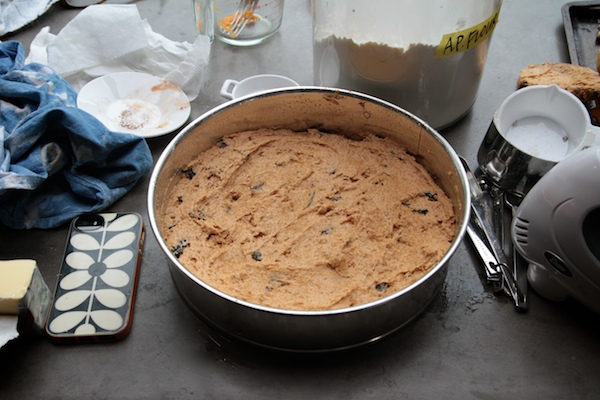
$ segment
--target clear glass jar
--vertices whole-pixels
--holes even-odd
[[[212,0],[214,5],[214,24],[215,36],[220,40],[226,43],[238,46],[251,46],[261,43],[270,37],[278,31],[281,25],[283,17],[284,0]],[[245,19],[245,24],[242,30],[235,29],[236,21],[241,21]]]
[[[498,22],[501,0],[430,0],[423,2],[407,0],[313,0],[313,26],[314,82],[317,86],[336,87],[358,91],[375,96],[395,104],[418,116],[434,128],[440,129],[457,121],[469,111],[475,100],[482,74],[492,32]]]
[[[211,0],[193,0],[193,4],[194,12],[196,33],[198,36],[202,35],[207,36],[210,42],[212,42],[214,38],[214,8]]]

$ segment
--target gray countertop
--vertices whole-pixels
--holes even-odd
[[[0,351],[0,399],[141,398],[181,399],[198,398],[304,399],[308,398],[381,399],[540,399],[600,399],[600,318],[572,301],[552,303],[531,292],[529,312],[517,313],[508,298],[494,295],[482,280],[477,257],[466,240],[450,260],[449,271],[441,293],[425,313],[407,327],[379,343],[343,353],[307,356],[275,353],[230,341],[203,324],[183,303],[171,280],[166,260],[150,230],[145,245],[132,333],[124,340],[113,344],[54,345],[46,338],[14,341]],[[440,133],[475,167],[475,155],[496,108],[516,87],[518,72],[525,66],[546,61],[569,62],[561,11],[564,0],[505,0],[493,37],[477,101],[467,117]],[[192,120],[225,100],[218,93],[225,78],[241,79],[259,73],[285,74],[303,85],[312,85],[312,38],[309,0],[287,0],[282,29],[267,42],[251,48],[236,48],[215,40],[202,92],[192,104]],[[54,288],[67,234],[67,229],[16,231],[0,227],[0,259],[35,258],[49,286]],[[136,1],[142,17],[146,17],[154,30],[175,41],[194,40],[191,0]],[[79,12],[56,5],[32,24],[4,39],[20,40],[28,51],[30,42],[44,25],[56,34]],[[149,175],[110,209],[114,211],[134,211],[143,215],[147,226],[146,195]],[[147,140],[156,159],[175,133]]]

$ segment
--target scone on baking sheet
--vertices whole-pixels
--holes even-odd
[[[547,62],[540,64],[530,65],[521,70],[518,81],[518,88],[535,85],[547,85],[554,84],[570,92],[586,103],[600,99],[600,74],[596,71],[590,68],[580,66],[566,63],[555,63]]]
[[[302,132],[265,129],[232,134],[182,168],[173,190],[167,216],[170,224],[164,237],[181,264],[211,286],[234,297],[253,303],[281,309],[306,310],[328,310],[364,304],[390,295],[418,280],[443,258],[456,234],[456,222],[452,203],[425,168],[393,140],[370,135],[361,140],[351,140],[340,135],[312,130]]]
[[[547,85],[554,84],[570,92],[580,99],[590,110],[590,114],[596,122],[600,121],[600,74],[593,69],[577,65],[562,63],[545,62],[545,63],[530,65],[521,70],[517,84],[519,88],[536,85]]]

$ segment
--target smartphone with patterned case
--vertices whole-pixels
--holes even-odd
[[[130,334],[145,233],[143,220],[138,213],[98,213],[81,215],[71,222],[65,251],[45,330],[52,340],[59,343],[78,342],[106,342],[120,340]]]

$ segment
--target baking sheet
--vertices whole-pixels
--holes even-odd
[[[600,18],[600,1],[590,1],[586,2],[573,2],[563,5],[562,10],[563,19],[571,63],[591,68],[597,70],[598,51],[600,50],[600,39],[597,44]]]

